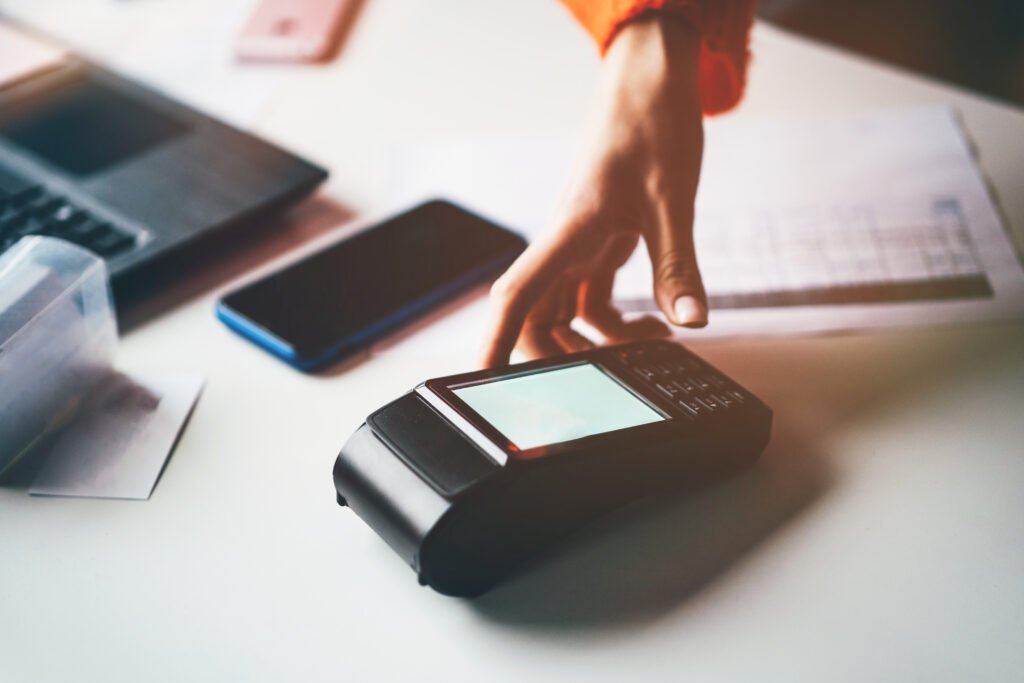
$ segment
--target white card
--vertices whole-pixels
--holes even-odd
[[[190,375],[130,377],[119,373],[108,385],[98,389],[80,415],[63,429],[43,457],[47,458],[29,490],[30,495],[110,498],[144,500],[150,497],[175,444],[191,413],[203,385],[202,377]]]

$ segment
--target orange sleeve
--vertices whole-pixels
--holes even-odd
[[[561,0],[593,37],[602,55],[608,49],[618,31],[629,21],[650,12],[666,12],[690,22],[699,30],[702,38],[699,65],[699,85],[703,110],[707,114],[719,113],[734,107],[742,97],[749,58],[749,35],[757,0]]]

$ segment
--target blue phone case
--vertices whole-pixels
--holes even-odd
[[[389,220],[399,220],[418,211],[444,207],[485,223],[511,238],[499,254],[443,284],[412,298],[396,310],[310,354],[305,355],[292,344],[265,327],[245,313],[233,307],[227,302],[233,295],[278,274],[274,273],[237,291],[227,294],[217,303],[215,316],[231,329],[300,371],[314,371],[366,349],[375,342],[477,285],[497,275],[510,265],[526,247],[526,242],[521,235],[443,200],[433,200]],[[278,272],[302,266],[303,260]],[[335,243],[324,247],[321,253],[342,243]],[[310,254],[306,259],[314,259],[318,254]],[[324,311],[324,315],[330,315],[331,311]],[[376,226],[367,229],[374,230]]]
[[[310,372],[339,361],[369,347],[375,342],[441,305],[463,292],[501,272],[510,265],[514,258],[502,258],[489,263],[454,280],[447,285],[411,302],[391,315],[384,318],[339,341],[320,354],[308,357],[302,356],[290,345],[256,323],[227,306],[223,300],[218,301],[216,308],[216,317],[234,331],[300,371]]]

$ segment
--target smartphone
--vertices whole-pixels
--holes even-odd
[[[341,25],[359,0],[262,0],[259,4],[237,40],[235,50],[239,59],[253,61],[286,61],[313,62],[325,59],[330,55],[341,30]]]
[[[433,200],[376,225],[222,297],[217,306],[217,318],[243,336],[300,370],[312,371],[353,354],[468,289],[496,277],[527,247],[524,238],[448,201]]]

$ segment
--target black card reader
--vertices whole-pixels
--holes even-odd
[[[769,439],[772,413],[758,398],[679,344],[659,340],[608,347],[523,364],[429,380],[372,414],[343,447],[333,470],[339,504],[348,505],[415,570],[420,581],[447,595],[474,596],[485,592],[527,560],[603,514],[651,494],[704,485],[740,469],[758,457]]]

